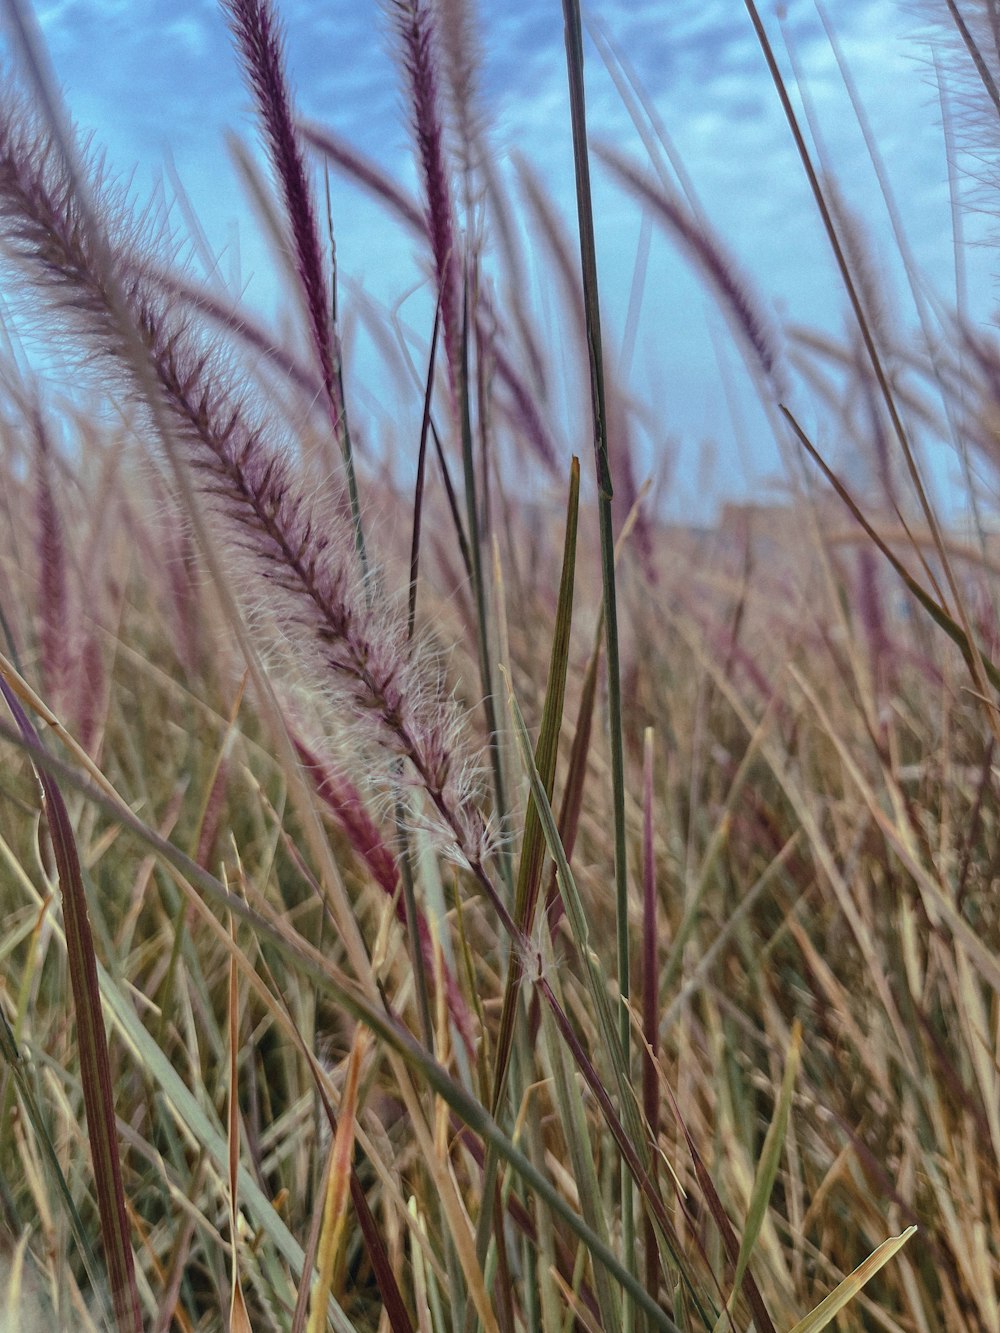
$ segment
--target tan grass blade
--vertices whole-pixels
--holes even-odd
[[[228,1165],[232,1289],[229,1320],[230,1333],[253,1333],[243,1292],[239,1264],[239,1208],[238,1199],[240,1152],[240,1127],[238,1085],[239,1049],[239,1011],[238,972],[234,953],[230,958],[228,998],[229,1042]],[[230,934],[235,947],[235,924],[230,916],[229,926]]]
[[[346,1082],[339,1112],[337,1129],[330,1153],[327,1175],[323,1219],[318,1251],[318,1276],[313,1292],[307,1333],[325,1333],[327,1308],[338,1260],[342,1252],[349,1194],[361,1066],[368,1043],[366,1028],[359,1026],[356,1030],[350,1054]]]
[[[80,1254],[82,1262],[92,1289],[100,1290],[100,1265],[92,1245],[90,1236],[80,1216],[48,1127],[44,1113],[35,1095],[34,1086],[18,1046],[17,1037],[0,1006],[0,1055],[11,1074],[26,1117],[35,1135],[42,1158],[50,1171]],[[5,1121],[9,1115],[5,1108]]]
[[[816,463],[867,535],[890,563],[908,589],[932,619],[958,647],[975,682],[979,682],[982,673],[995,689],[1000,689],[1000,671],[994,662],[985,657],[968,630],[957,623],[942,604],[926,592],[868,521],[845,486],[824,460],[789,410],[782,405],[781,410],[799,441]],[[1000,725],[997,721],[997,706],[981,693],[980,697],[988,704],[987,715],[995,733],[1000,740]]]
[[[917,1226],[911,1226],[902,1233],[885,1241],[847,1277],[809,1314],[792,1328],[788,1333],[816,1333],[828,1326],[835,1317],[861,1290],[870,1279],[901,1249],[917,1230]]]
[[[589,1133],[581,1084],[576,1079],[565,1049],[559,1038],[550,1014],[543,1010],[541,1035],[543,1059],[551,1072],[554,1100],[559,1116],[561,1131],[566,1141],[581,1210],[588,1224],[606,1245],[610,1243],[608,1225]],[[609,1274],[598,1265],[594,1265],[594,1283],[604,1328],[620,1327],[622,1311],[621,1301],[611,1282]]]
[[[246,1305],[238,1272],[234,1266],[235,1281],[233,1287],[229,1325],[230,1333],[254,1333]]]
[[[13,1254],[9,1260],[0,1261],[0,1274],[6,1282],[6,1296],[0,1310],[0,1329],[13,1330],[20,1326],[31,1298],[25,1278],[25,1259],[30,1232],[26,1230],[18,1240]]]

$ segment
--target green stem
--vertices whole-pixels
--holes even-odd
[[[613,491],[608,446],[604,372],[595,239],[587,141],[582,32],[579,0],[563,0],[577,195],[583,285],[590,372],[598,495],[607,664],[616,900],[617,967],[620,998],[619,1035],[624,1061],[629,1062],[630,1042],[630,958],[628,924],[627,851],[625,821],[623,729],[612,510]],[[629,1173],[623,1161],[621,1175],[622,1242],[625,1259],[632,1272],[637,1272],[633,1196]],[[635,1327],[635,1307],[627,1298],[624,1307],[624,1333]]]

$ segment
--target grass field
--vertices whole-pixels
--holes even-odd
[[[0,240],[4,293],[78,370],[62,392],[32,373],[10,338],[0,366],[0,691],[0,1328],[180,1331],[698,1330],[767,1333],[996,1333],[1000,1328],[1000,957],[996,482],[1000,340],[928,290],[911,268],[913,327],[888,321],[858,227],[817,158],[752,4],[747,2],[840,273],[849,328],[843,339],[776,327],[750,294],[768,275],[742,275],[647,135],[648,160],[605,154],[603,164],[676,244],[722,312],[789,469],[786,502],[729,507],[711,531],[665,524],[640,474],[631,428],[642,407],[602,351],[579,9],[566,0],[568,99],[576,149],[577,228],[564,232],[541,185],[508,199],[475,111],[475,38],[461,0],[394,0],[386,5],[423,197],[412,197],[320,126],[298,127],[277,13],[267,0],[225,0],[235,51],[257,111],[266,170],[244,159],[287,284],[282,336],[197,281],[71,134],[23,12],[19,75],[0,90]],[[394,457],[352,446],[367,435],[346,386],[322,165],[377,195],[424,256],[434,316],[407,344],[388,322],[378,334],[402,417],[422,423]],[[1000,27],[995,4],[948,0],[938,25],[943,60],[982,144],[1000,135]],[[546,349],[525,282],[517,209],[526,209],[561,312],[563,347]],[[967,485],[964,517],[941,519],[920,452],[928,439],[952,448]],[[591,389],[593,451],[573,460],[558,409],[567,357]],[[789,388],[864,467],[847,481],[789,408]]]

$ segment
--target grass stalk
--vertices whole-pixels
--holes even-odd
[[[608,687],[609,737],[611,750],[612,806],[616,908],[616,935],[619,1006],[618,1036],[625,1064],[629,1064],[630,1040],[629,1002],[631,997],[627,851],[625,812],[624,740],[612,510],[613,489],[608,448],[606,399],[596,248],[587,133],[582,24],[578,0],[564,0],[563,4],[584,302],[588,345],[600,530],[600,541]],[[623,1163],[621,1175],[622,1249],[633,1269],[636,1261],[635,1224],[631,1185]],[[634,1325],[631,1303],[625,1302],[624,1333],[629,1333]]]

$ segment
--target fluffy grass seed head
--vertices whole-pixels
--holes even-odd
[[[408,642],[404,617],[367,595],[350,531],[332,498],[306,490],[295,470],[291,443],[252,393],[219,343],[208,338],[192,311],[181,313],[149,276],[151,260],[130,212],[96,180],[90,181],[94,211],[83,209],[61,149],[9,91],[0,98],[0,246],[41,295],[60,329],[77,337],[131,399],[143,406],[145,378],[133,360],[134,333],[141,342],[174,450],[190,472],[201,500],[206,501],[232,583],[257,621],[273,628],[277,644],[292,655],[301,679],[320,692],[330,691],[342,720],[386,755],[406,759],[464,860],[480,856],[485,836],[458,741],[458,710],[424,655]],[[119,302],[135,327],[131,336],[119,328]],[[107,231],[105,239],[91,236],[92,217]],[[103,256],[109,256],[115,272],[107,274]]]

